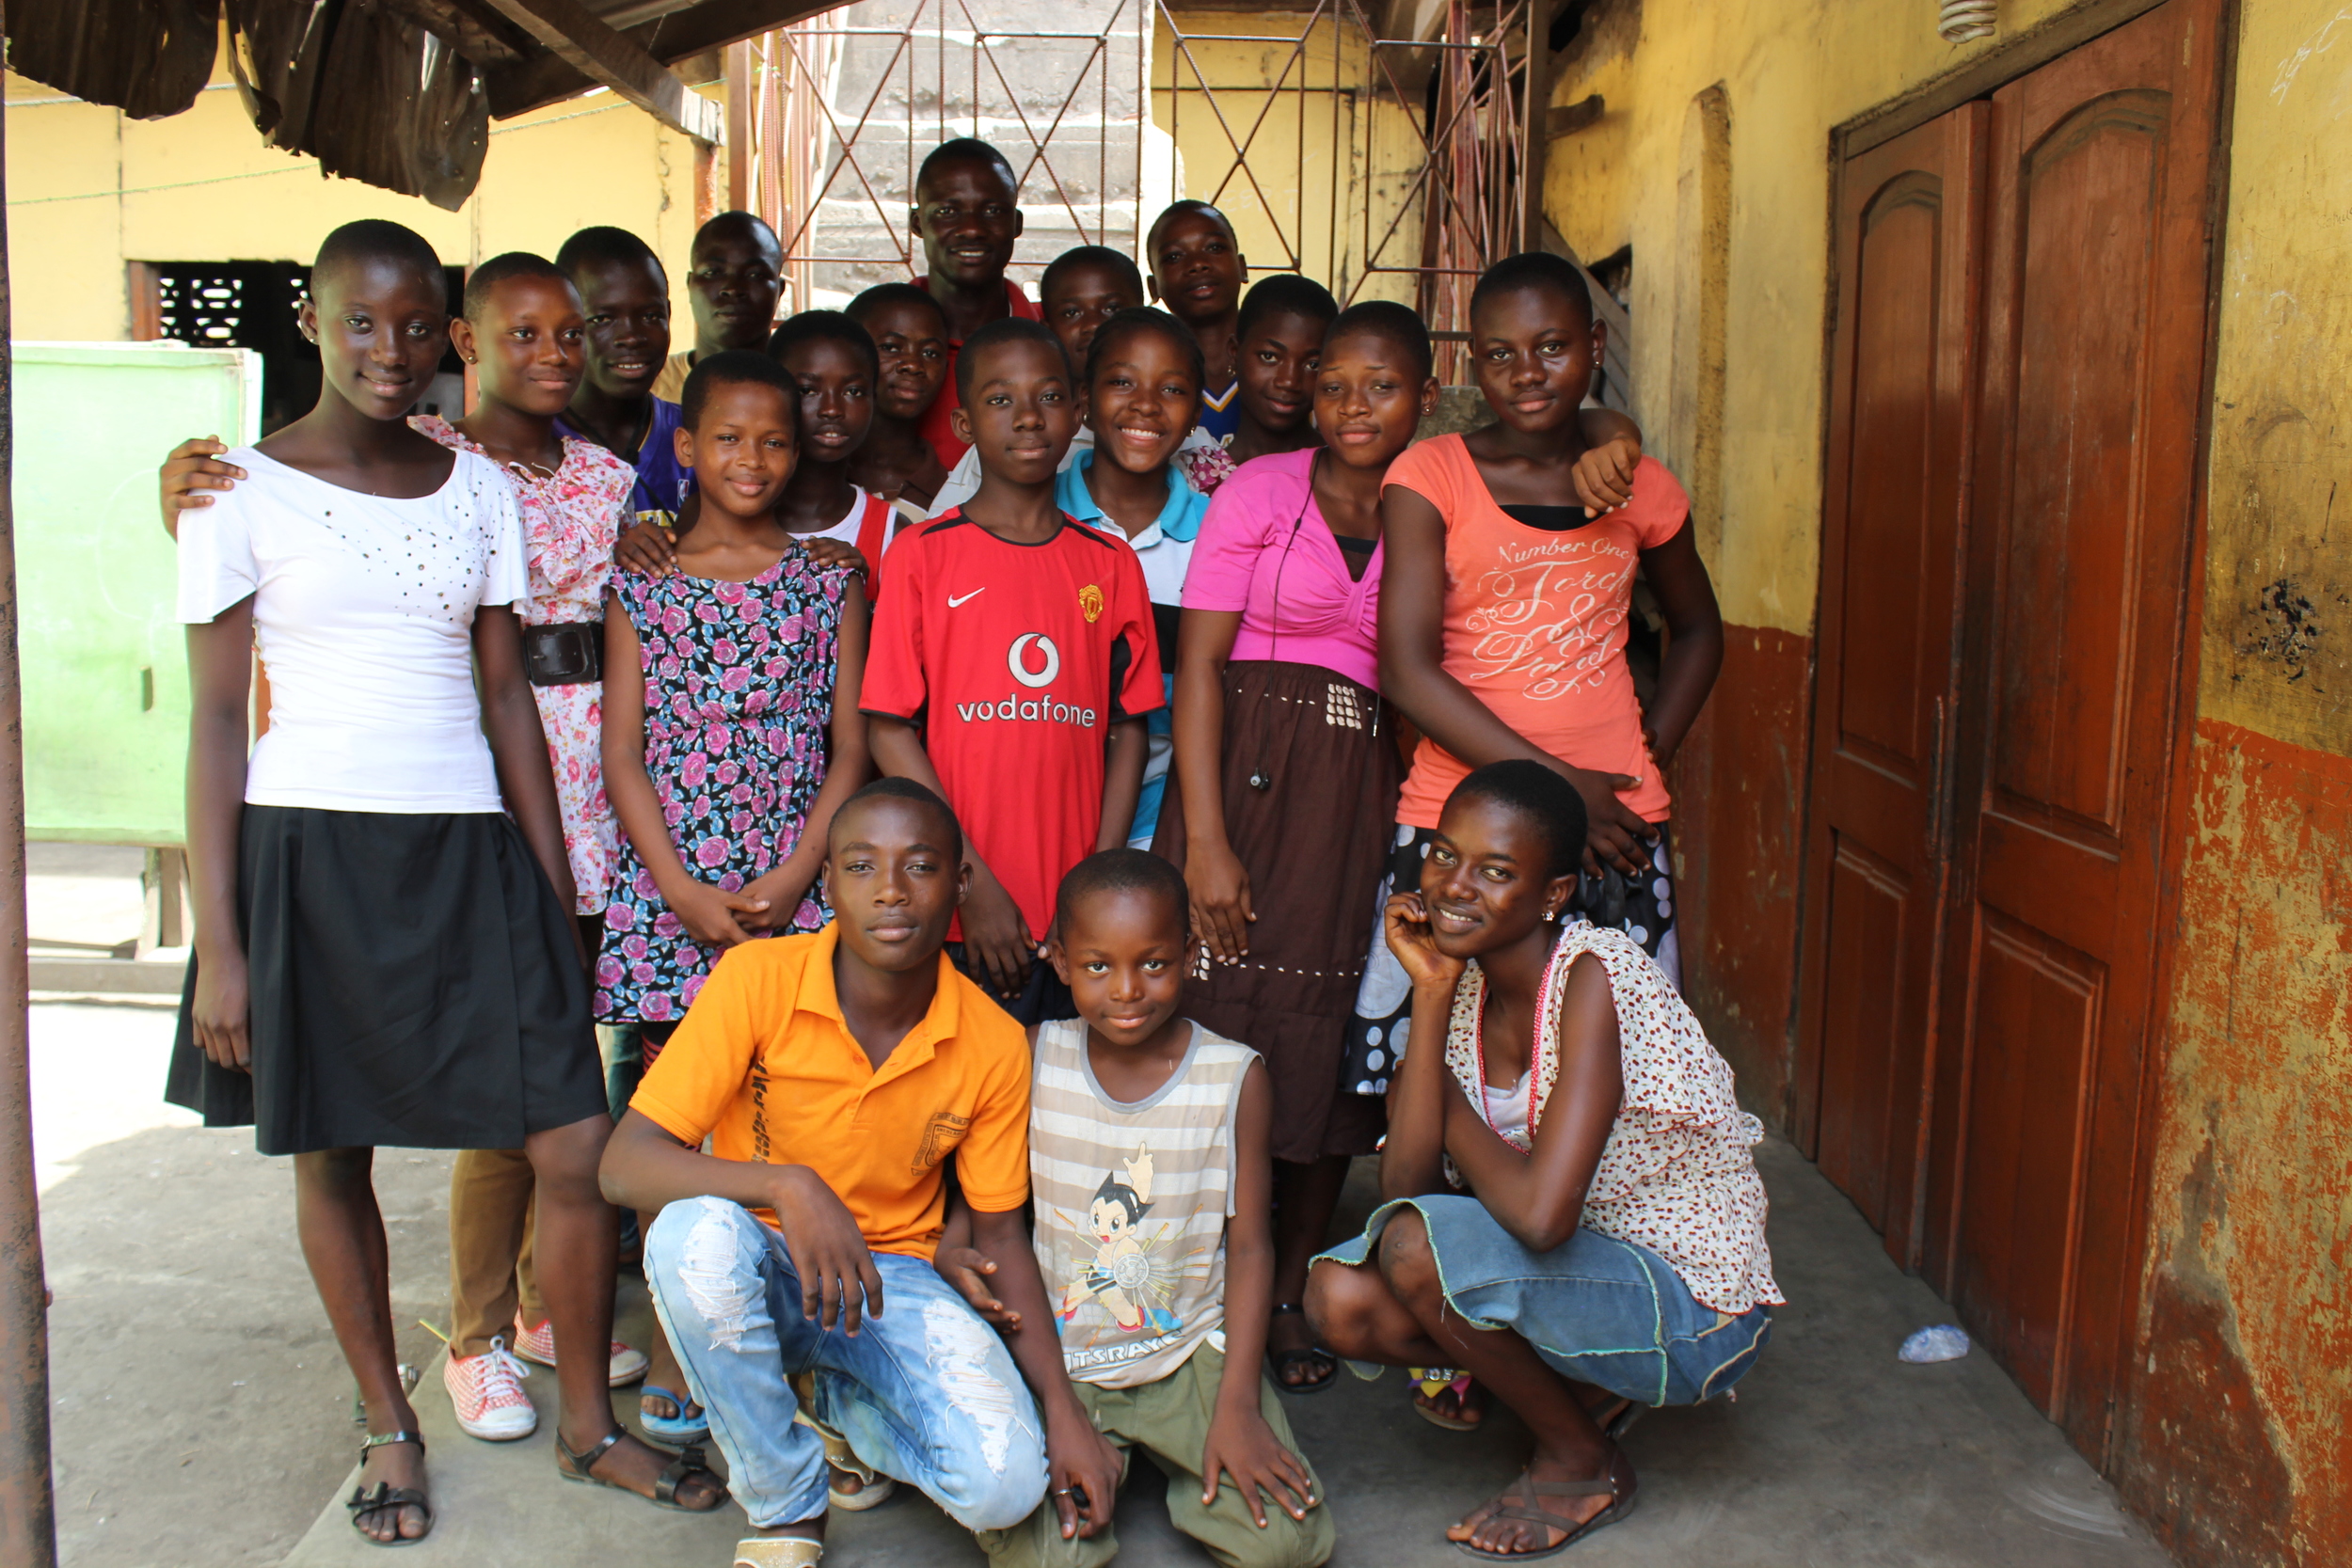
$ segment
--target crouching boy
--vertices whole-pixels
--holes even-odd
[[[1226,1568],[1315,1568],[1331,1555],[1335,1533],[1314,1473],[1298,1451],[1274,1389],[1260,1370],[1271,1300],[1269,1077],[1255,1053],[1180,1016],[1189,900],[1181,872],[1151,854],[1124,847],[1089,856],[1061,880],[1050,958],[1072,991],[1080,1019],[1037,1025],[1029,1157],[1035,1201],[1034,1256],[995,1251],[990,1243],[963,1244],[959,1204],[937,1259],[942,1275],[1018,1343],[1038,1323],[1014,1298],[1041,1267],[1067,1371],[1094,1424],[1121,1449],[1141,1449],[1168,1478],[1169,1518]],[[995,1568],[1100,1568],[1117,1552],[1111,1531],[1073,1537],[1046,1508],[1022,1525],[979,1534]]]
[[[740,944],[724,955],[634,1098],[601,1166],[608,1199],[660,1213],[646,1239],[646,1272],[657,1309],[728,1465],[731,1490],[755,1527],[735,1560],[753,1568],[809,1568],[818,1561],[829,1500],[866,1505],[892,1477],[915,1485],[967,1528],[1016,1526],[1053,1490],[1074,1533],[1106,1524],[1118,1480],[1118,1455],[1093,1429],[1065,1377],[1020,1215],[1028,1192],[1029,1055],[1020,1028],[941,957],[946,928],[966,886],[960,828],[943,801],[922,785],[888,779],[866,786],[833,817],[823,877],[834,921],[818,933]],[[1005,1260],[996,1293],[1032,1327],[999,1338],[930,1267],[946,1205],[941,1162],[956,1154],[975,1243]]]

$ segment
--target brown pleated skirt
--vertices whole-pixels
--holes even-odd
[[[1391,836],[1403,767],[1374,691],[1320,665],[1256,660],[1232,662],[1226,673],[1222,791],[1228,839],[1248,874],[1256,921],[1249,927],[1249,957],[1234,965],[1196,964],[1186,983],[1185,1012],[1207,1028],[1252,1047],[1265,1059],[1274,1090],[1274,1156],[1291,1162],[1373,1152],[1385,1125],[1381,1100],[1341,1091],[1343,1049],[1374,926],[1373,915]],[[1181,866],[1187,851],[1179,782],[1171,773],[1152,848]],[[1248,784],[1261,771],[1271,783],[1263,791]]]

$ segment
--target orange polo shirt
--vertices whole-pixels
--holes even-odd
[[[1002,1212],[1020,1207],[1028,1196],[1029,1052],[1023,1029],[942,956],[936,994],[927,1014],[876,1070],[846,1026],[833,976],[838,927],[830,924],[818,933],[743,942],[723,955],[630,1104],[684,1143],[698,1146],[707,1135],[718,1159],[807,1165],[843,1200],[872,1250],[930,1259],[941,1234],[945,1203],[942,1161],[953,1151],[964,1196],[975,1211]],[[776,1227],[772,1212],[757,1211],[760,1220]]]

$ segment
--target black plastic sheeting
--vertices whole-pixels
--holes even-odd
[[[230,62],[246,110],[269,145],[315,156],[324,170],[457,210],[477,183],[487,147],[488,105],[479,68],[440,39],[376,0],[229,0]],[[219,35],[219,0],[8,0],[8,64],[18,73],[90,102],[117,106],[138,118],[158,118],[187,109],[209,77]]]

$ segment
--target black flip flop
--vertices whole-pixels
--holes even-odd
[[[1304,1396],[1325,1392],[1335,1384],[1339,1370],[1339,1357],[1332,1351],[1317,1346],[1302,1349],[1266,1352],[1272,1380],[1278,1390],[1286,1394]],[[1294,1384],[1284,1380],[1284,1372],[1304,1363],[1311,1364],[1319,1360],[1328,1363],[1328,1371],[1317,1381]],[[1303,1306],[1295,1304],[1277,1304],[1272,1309],[1273,1315],[1304,1315]]]
[[[372,1488],[357,1487],[346,1504],[355,1532],[375,1546],[409,1546],[430,1536],[435,1517],[426,1494],[419,1488],[395,1488],[381,1480]],[[415,1507],[424,1514],[425,1529],[412,1538],[399,1534],[396,1520],[394,1535],[388,1539],[378,1538],[360,1527],[360,1518],[367,1513]],[[422,1456],[425,1446],[421,1435],[403,1429],[389,1433],[369,1436],[360,1447],[359,1459],[363,1465],[373,1449],[402,1443],[415,1443]]]

